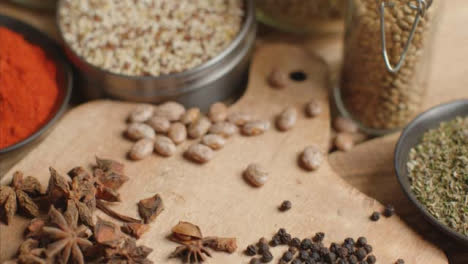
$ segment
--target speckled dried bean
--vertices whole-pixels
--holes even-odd
[[[239,131],[239,128],[235,125],[231,123],[227,122],[219,122],[214,124],[210,127],[209,132],[213,134],[217,134],[222,136],[226,138],[230,137],[235,134]]]
[[[301,155],[300,160],[301,164],[305,170],[317,170],[320,166],[323,161],[323,155],[317,145],[311,145],[313,146],[306,147]]]
[[[141,160],[149,156],[153,152],[154,148],[154,144],[153,140],[145,138],[143,138],[136,142],[132,147],[128,154],[128,157],[133,160]]]
[[[226,120],[228,114],[228,110],[227,106],[224,103],[218,102],[213,104],[210,107],[208,115],[211,121],[215,123],[217,122],[221,122],[225,120]]]
[[[158,133],[167,133],[171,125],[170,121],[165,117],[159,116],[154,116],[150,118],[146,123],[150,126]]]
[[[163,136],[157,136],[154,142],[154,148],[155,152],[163,156],[168,157],[173,155],[176,151],[176,147],[174,143],[169,137]]]
[[[185,107],[179,103],[170,101],[162,104],[156,107],[154,111],[154,115],[157,116],[165,117],[166,118],[170,121],[176,121],[180,120],[180,119],[185,112]]]
[[[131,123],[127,128],[126,133],[125,133],[128,138],[134,140],[138,140],[143,138],[154,139],[156,135],[155,130],[154,132],[153,128],[146,124],[142,123]]]
[[[339,116],[335,118],[333,122],[333,125],[337,132],[344,132],[353,133],[358,132],[359,129],[356,123],[350,119]]]
[[[288,80],[288,74],[284,71],[278,68],[274,68],[270,73],[267,80],[270,86],[274,88],[280,89],[284,88],[287,84]]]
[[[276,123],[277,128],[281,131],[286,131],[292,129],[295,124],[297,120],[297,112],[296,108],[292,107],[288,107],[284,110],[277,116]]]
[[[135,109],[134,108],[131,112],[128,119],[130,123],[131,121],[132,123],[136,122],[145,122],[149,119],[150,119],[153,114],[154,110],[154,106],[153,105],[145,104],[140,104],[142,105],[138,105]]]
[[[252,185],[256,187],[260,187],[264,185],[267,182],[268,178],[268,173],[260,164],[252,163],[254,164],[250,164],[244,172],[243,175],[245,180]]]
[[[247,136],[253,136],[260,135],[264,133],[270,129],[270,125],[271,126],[269,121],[262,120],[259,120],[255,121],[250,121],[245,124],[242,128],[242,133]]]
[[[215,134],[209,134],[202,137],[201,143],[209,147],[214,150],[218,150],[224,147],[226,141],[222,136]]]
[[[318,101],[313,99],[306,104],[305,108],[305,112],[308,117],[315,117],[319,115],[323,112],[323,109],[321,105]]]
[[[228,119],[229,122],[234,124],[238,126],[242,126],[246,123],[253,120],[252,116],[250,114],[239,112],[235,112],[230,114],[229,114],[227,119]]]
[[[185,157],[195,162],[200,163],[205,163],[209,161],[214,157],[214,153],[212,149],[210,147],[200,144],[195,144],[191,146],[190,146],[185,153]]]
[[[185,125],[181,124],[183,123],[175,122],[177,123],[173,123],[169,129],[168,134],[169,138],[176,144],[179,144],[183,142],[187,139],[187,131]]]
[[[181,122],[186,125],[189,125],[193,123],[199,119],[201,115],[200,109],[198,108],[189,108],[181,118]]]
[[[189,124],[188,133],[189,137],[193,139],[196,139],[201,137],[207,133],[211,126],[211,123],[209,119],[205,117],[201,117],[195,122],[190,125]]]
[[[351,133],[338,133],[335,139],[334,146],[335,144],[336,148],[342,151],[348,151],[352,149],[354,145],[354,143],[353,138]]]

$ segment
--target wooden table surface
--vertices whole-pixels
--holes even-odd
[[[415,209],[404,197],[397,185],[392,168],[392,156],[394,145],[398,135],[391,135],[386,137],[372,140],[354,149],[348,153],[336,153],[331,155],[330,162],[338,174],[358,189],[384,203],[392,203],[396,205],[400,215],[419,232],[426,234],[427,239],[433,242],[446,251],[451,263],[459,264],[468,263],[468,249],[453,242],[435,231],[417,214]],[[441,63],[437,66],[437,71],[433,72],[433,80],[432,85],[436,87],[428,101],[426,107],[456,98],[465,97],[468,93],[463,93],[461,88],[445,87],[447,80],[454,80],[451,84],[465,87],[468,83],[468,67],[463,67],[465,60],[468,56],[468,51],[458,50],[463,48],[468,49],[468,31],[463,28],[468,12],[468,0],[447,0],[443,27],[442,25],[437,41],[448,50],[439,50],[436,54],[434,60]],[[339,36],[324,36],[305,39],[300,37],[269,32],[263,33],[261,41],[276,41],[306,44],[307,48],[322,55],[328,62],[336,76],[340,67],[341,53],[341,44]],[[53,13],[48,12],[32,11],[0,0],[0,14],[6,14],[20,19],[33,25],[57,39],[58,36]],[[15,163],[31,149],[27,149],[18,154],[10,157],[0,157],[0,177]],[[356,170],[355,163],[362,164],[362,170]],[[451,54],[450,59],[445,59],[446,52]],[[459,63],[459,67],[453,67],[452,63]],[[450,49],[450,44],[454,45],[454,49]],[[440,75],[444,75],[444,78],[436,78]],[[459,30],[454,32],[457,25]]]

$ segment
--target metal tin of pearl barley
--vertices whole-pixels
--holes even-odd
[[[64,41],[66,53],[77,69],[81,78],[79,84],[87,98],[92,99],[107,97],[128,101],[155,103],[170,100],[178,101],[188,107],[195,106],[205,110],[214,102],[228,99],[242,91],[247,83],[248,71],[254,47],[257,28],[256,22],[254,1],[245,0],[244,6],[245,12],[243,23],[239,32],[227,48],[214,57],[194,68],[178,73],[156,76],[130,76],[113,73],[90,64],[74,52],[70,46]],[[59,8],[63,1],[59,1]],[[60,32],[63,37],[63,32]]]

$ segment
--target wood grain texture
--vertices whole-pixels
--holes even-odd
[[[305,146],[315,142],[325,153],[330,135],[330,117],[327,109],[319,118],[308,119],[301,115],[294,129],[286,133],[279,132],[274,129],[264,135],[252,138],[237,136],[231,139],[223,150],[219,151],[211,162],[201,166],[183,160],[181,153],[190,143],[180,146],[178,155],[171,158],[151,157],[141,162],[127,162],[127,171],[131,179],[121,190],[125,202],[114,207],[120,211],[136,217],[136,201],[160,193],[166,203],[166,209],[139,242],[155,248],[150,258],[157,263],[179,263],[179,260],[168,260],[167,256],[176,245],[166,239],[172,226],[180,220],[188,221],[198,224],[206,235],[233,236],[238,238],[239,251],[232,255],[215,253],[211,263],[248,263],[248,258],[242,255],[242,249],[262,236],[270,237],[281,227],[285,227],[295,236],[311,236],[318,231],[327,232],[327,242],[340,241],[348,236],[357,237],[364,234],[373,246],[380,263],[392,263],[401,256],[409,263],[447,263],[445,254],[426,241],[397,217],[371,222],[368,217],[374,210],[382,210],[382,205],[350,186],[331,170],[326,161],[317,172],[306,172],[297,166],[297,156]],[[91,166],[95,155],[123,160],[131,143],[121,137],[127,114],[135,105],[109,101],[97,101],[79,107],[69,112],[46,140],[13,168],[2,182],[10,181],[12,172],[19,170],[39,177],[43,184],[47,182],[49,164],[64,173],[76,165]],[[318,99],[328,110],[327,73],[325,64],[302,49],[291,45],[264,45],[256,52],[246,93],[230,110],[251,111],[261,118],[271,118],[287,106],[293,105],[300,108],[311,98]],[[286,71],[303,70],[310,76],[305,82],[291,83],[284,91],[268,88],[265,77],[275,65],[281,65]],[[27,220],[19,217],[10,227],[0,224],[1,260],[10,257],[21,239],[21,231]],[[264,187],[257,189],[246,184],[241,175],[246,166],[252,162],[258,162],[270,170],[270,179]],[[279,213],[277,207],[285,198],[292,201],[294,208],[286,213]],[[277,256],[286,248],[275,248],[272,253]]]

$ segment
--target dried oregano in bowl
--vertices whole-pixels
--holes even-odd
[[[427,208],[428,212],[444,224],[460,233],[468,236],[468,117],[459,117],[451,121],[441,123],[438,128],[432,129],[428,131],[424,134],[420,143],[410,151],[407,166],[412,191],[418,200]]]

